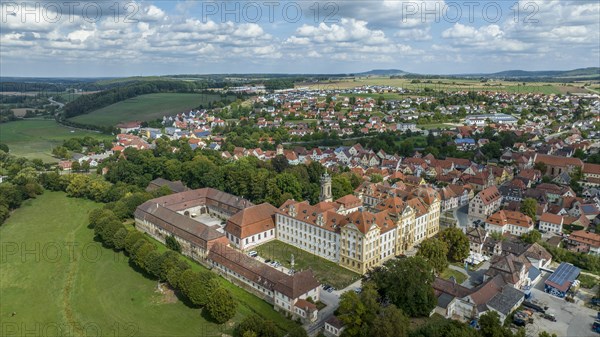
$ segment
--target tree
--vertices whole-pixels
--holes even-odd
[[[282,172],[290,166],[288,161],[286,157],[282,155],[277,155],[271,160],[271,164],[273,168],[277,173],[281,173]]]
[[[288,332],[286,336],[289,337],[308,337],[308,335],[305,329],[301,326],[297,326]]]
[[[424,258],[418,256],[414,257],[394,259],[385,262],[383,267],[376,267],[369,271],[364,278],[366,280],[371,280],[375,283],[382,298],[395,305],[404,312],[411,317],[428,316],[431,311],[436,305],[437,301],[432,288],[434,277],[431,267]]]
[[[272,321],[266,321],[256,314],[251,314],[253,315],[248,316],[241,322],[237,325],[233,332],[233,337],[245,337],[247,333],[254,333],[254,336],[259,337],[277,337],[278,334],[274,325]]]
[[[440,234],[440,239],[445,242],[448,248],[448,260],[455,262],[461,262],[469,256],[470,249],[470,245],[468,237],[466,236],[460,228],[455,227],[451,227],[443,230]]]
[[[535,169],[539,170],[544,176],[547,171],[547,165],[543,162],[539,161],[541,162],[536,162],[534,165],[534,169]]]
[[[375,337],[404,337],[408,336],[408,332],[409,320],[397,307],[392,304],[382,309],[380,314],[373,321],[369,330],[369,335]]]
[[[343,336],[353,337],[356,336],[364,336],[368,329],[367,323],[366,321],[367,309],[356,293],[352,291],[348,291],[341,295],[338,310],[338,316],[344,327]]]
[[[448,266],[448,260],[447,256],[449,251],[448,246],[445,242],[439,239],[435,238],[429,238],[422,242],[416,256],[420,256],[426,259],[428,262],[437,273],[440,273],[445,270]]]
[[[7,153],[9,152],[9,148],[8,145],[4,144],[5,143],[0,143],[0,150],[5,152]]]
[[[541,331],[543,332],[540,332],[538,336],[541,337],[557,337],[557,335],[555,333],[551,334],[545,331]]]
[[[479,321],[478,321],[480,328],[480,333],[482,337],[503,337],[504,333],[503,332],[503,328],[500,321],[500,318],[497,312],[489,309],[486,313],[479,317]]]
[[[211,294],[206,305],[206,308],[211,318],[217,323],[222,324],[226,322],[235,316],[237,305],[237,303],[234,299],[229,290],[220,287],[215,290]]]
[[[532,198],[525,198],[521,203],[520,210],[522,213],[528,216],[534,221],[536,221],[537,208],[538,204],[536,199]]]
[[[522,235],[521,238],[521,240],[527,243],[533,243],[538,242],[540,241],[542,236],[540,232],[539,231],[534,229],[534,230],[531,231]]]
[[[370,175],[370,181],[373,183],[378,183],[383,181],[383,176],[380,174],[375,174],[377,173]]]
[[[172,250],[177,252],[181,252],[181,246],[180,244],[173,235],[170,235],[165,238],[166,246]]]
[[[345,175],[337,175],[332,178],[332,194],[334,200],[349,194],[352,194],[353,190],[351,182],[349,178]]]

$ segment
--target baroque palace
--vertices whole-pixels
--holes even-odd
[[[321,202],[312,206],[307,202],[288,200],[279,209],[267,203],[256,205],[247,200],[218,190],[207,188],[182,192],[151,200],[140,206],[136,212],[137,227],[162,241],[170,234],[180,241],[184,253],[196,259],[205,259],[213,244],[218,242],[244,251],[268,241],[276,239],[337,263],[346,268],[362,273],[392,257],[403,254],[427,238],[434,236],[439,230],[440,206],[440,195],[432,188],[424,185],[406,186],[401,189],[365,182],[354,193],[332,201],[331,178],[326,174],[322,177]]]

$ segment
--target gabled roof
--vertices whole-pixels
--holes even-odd
[[[224,229],[226,231],[239,238],[245,238],[275,228],[274,219],[274,215],[277,210],[278,209],[268,203],[263,203],[263,204],[251,206],[240,211],[229,218]]]
[[[221,243],[217,243],[209,250],[208,259],[225,266],[229,269],[262,286],[270,290],[279,292],[292,299],[295,299],[312,290],[319,287],[319,283],[314,277],[313,273],[310,269],[295,273],[293,276],[282,272],[250,257]]]
[[[484,189],[480,192],[479,192],[477,196],[481,199],[484,205],[488,205],[495,201],[499,200],[502,197],[496,186],[491,186],[489,187]]]

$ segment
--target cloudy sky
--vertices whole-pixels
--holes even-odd
[[[418,73],[443,74],[490,72],[515,69],[532,70],[570,69],[600,65],[600,2],[596,0],[520,0],[478,1],[402,0],[288,1],[125,1],[119,0],[95,1],[2,1],[0,28],[0,75],[5,76],[55,76],[86,77],[181,74],[234,73],[349,73],[392,68]]]

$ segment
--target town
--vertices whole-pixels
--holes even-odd
[[[164,194],[139,204],[133,213],[136,228],[271,304],[275,310],[299,321],[307,332],[340,337],[348,327],[350,313],[340,313],[347,292],[361,296],[365,284],[377,285],[372,272],[407,258],[422,258],[431,265],[434,277],[425,285],[436,298],[421,310],[479,328],[478,319],[490,312],[496,313],[500,323],[527,333],[544,329],[558,335],[585,335],[596,329],[594,305],[600,300],[594,290],[598,283],[594,273],[597,267],[579,256],[600,256],[600,159],[600,99],[597,94],[560,95],[457,92],[397,100],[384,99],[387,93],[409,93],[407,89],[375,86],[341,90],[289,89],[253,96],[238,123],[225,120],[235,107],[194,110],[161,117],[151,128],[138,121],[118,124],[118,133],[112,142],[97,143],[79,139],[68,140],[51,152],[59,158],[56,180],[65,180],[67,192],[78,174],[95,181],[89,173],[96,172],[113,182],[123,181],[123,164],[133,161],[145,172],[151,164],[146,158],[168,156],[192,163],[200,157],[233,165],[268,162],[276,174],[287,175],[287,180],[267,179],[260,193],[260,182],[249,185],[241,195],[225,185],[191,177],[198,168],[163,161],[161,172],[135,182],[150,192]],[[310,169],[308,183],[315,188],[306,191],[297,175]],[[323,270],[317,265],[326,263],[330,270]],[[257,147],[242,146],[253,142]]]

